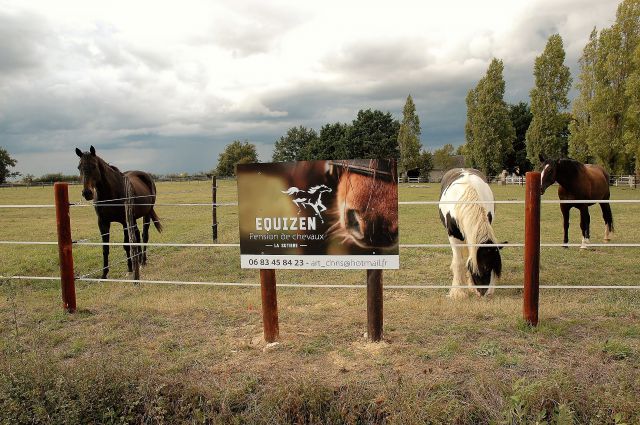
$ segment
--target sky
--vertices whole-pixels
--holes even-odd
[[[14,170],[39,176],[51,172],[77,173],[76,146],[85,151],[93,144],[101,157],[123,170],[138,169],[159,173],[208,171],[216,167],[219,153],[233,140],[246,140],[256,145],[261,161],[270,161],[274,142],[290,128],[300,125],[318,130],[326,123],[353,121],[360,109],[381,109],[400,120],[407,95],[413,96],[422,129],[421,143],[428,149],[464,143],[465,95],[485,73],[493,56],[505,61],[506,102],[527,101],[533,82],[533,64],[551,34],[558,33],[563,37],[567,63],[576,82],[579,70],[578,60],[594,26],[600,29],[612,25],[618,1],[602,0],[366,1],[234,0],[162,2],[152,1],[8,1],[0,0],[0,144],[19,162]]]

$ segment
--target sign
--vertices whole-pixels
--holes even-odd
[[[237,169],[241,262],[242,268],[277,269],[399,269],[398,232],[398,193],[396,160],[324,160],[278,163],[238,164]]]

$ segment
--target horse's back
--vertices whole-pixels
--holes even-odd
[[[441,182],[441,197],[444,192],[452,183],[466,175],[474,175],[478,177],[487,184],[487,179],[485,175],[480,171],[472,168],[454,168],[447,171],[443,176]]]
[[[138,196],[150,194],[151,195],[155,195],[156,191],[155,184],[150,174],[143,171],[134,170],[124,172],[124,175],[128,177],[134,186],[134,190]]]
[[[135,218],[146,216],[152,212],[156,197],[156,188],[151,175],[145,172],[137,170],[127,171],[124,174],[130,181],[133,188],[134,196],[133,203],[137,204],[134,211]]]
[[[591,182],[591,199],[608,199],[610,195],[610,189],[609,185],[610,175],[602,166],[595,164],[585,164],[585,168]]]
[[[449,211],[453,216],[453,211],[457,205],[449,202],[460,201],[465,197],[465,193],[469,188],[473,188],[479,201],[486,201],[479,204],[493,217],[495,213],[493,201],[494,201],[493,193],[484,174],[478,170],[470,168],[455,168],[445,173],[442,180],[440,201],[445,201],[439,207],[441,214],[446,216]]]

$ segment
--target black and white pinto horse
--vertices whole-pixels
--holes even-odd
[[[502,265],[499,247],[478,247],[472,245],[481,244],[495,244],[497,240],[491,224],[495,215],[493,194],[484,175],[476,169],[455,168],[445,173],[442,180],[439,210],[440,218],[447,231],[453,255],[451,266],[453,274],[452,286],[448,297],[455,298],[465,297],[471,292],[480,296],[492,294],[496,283],[501,274]],[[471,289],[456,287],[466,285],[484,287]]]
[[[301,206],[306,209],[306,206],[311,206],[314,210],[316,215],[324,222],[321,213],[327,210],[327,208],[322,202],[322,194],[326,192],[332,192],[332,189],[323,184],[311,187],[307,192],[296,187],[291,187],[286,191],[281,192],[293,197],[292,202],[298,207],[298,211],[300,214]]]

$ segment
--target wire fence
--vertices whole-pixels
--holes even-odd
[[[75,279],[78,281],[100,283],[124,283],[143,284],[186,285],[220,286],[241,287],[260,287],[260,283],[248,282],[224,282],[202,281],[158,280],[109,279],[91,278],[80,276]],[[524,285],[501,285],[497,286],[481,285],[462,285],[435,284],[431,285],[385,285],[384,289],[488,289],[523,289]],[[283,288],[300,288],[329,289],[333,288],[354,289],[360,289],[367,288],[367,285],[359,284],[326,284],[288,283],[277,283],[276,286]],[[640,289],[640,285],[539,285],[539,289]],[[56,276],[25,276],[15,275],[13,276],[0,276],[0,279],[28,280],[41,281],[58,281],[60,278]]]
[[[111,279],[89,278],[94,274],[102,272],[108,267],[102,267],[77,276],[75,280],[89,282],[164,284],[186,285],[229,286],[240,286],[255,287],[261,284],[245,282],[223,282],[154,280]],[[72,242],[77,246],[140,246],[164,248],[168,247],[185,248],[240,248],[240,243],[169,243],[93,242],[88,239],[80,239]],[[398,205],[483,204],[524,204],[525,200],[469,201],[399,201]],[[539,285],[543,289],[640,289],[639,285]],[[595,203],[626,204],[640,203],[639,199],[616,199],[614,200],[542,200],[541,203],[550,204],[591,204]],[[218,207],[237,206],[238,202],[207,202],[203,203],[135,203],[141,206],[204,207]],[[149,196],[141,196],[123,197],[86,203],[82,202],[70,203],[70,207],[104,207],[125,206],[125,203],[114,203],[114,201],[125,201]],[[278,283],[277,287],[308,288],[365,288],[367,285],[330,284]],[[483,286],[451,285],[384,285],[388,289],[415,289],[488,288]],[[22,241],[0,240],[0,245],[33,245],[47,246],[58,245],[58,241]],[[456,244],[460,247],[472,247],[523,248],[525,243],[466,244]],[[442,248],[450,248],[451,244],[439,243],[425,243],[423,244],[398,244],[401,249]],[[589,243],[588,247],[629,248],[640,248],[640,243]],[[55,208],[55,204],[0,204],[0,208]],[[60,280],[58,276],[0,276],[1,279],[33,280]],[[584,247],[584,244],[560,243],[540,243],[540,247],[550,248],[557,247]],[[497,289],[522,289],[523,285],[501,285],[491,287]],[[127,256],[124,260],[111,263],[109,267],[128,261],[140,253]],[[198,191],[179,191],[170,194],[194,193]],[[111,232],[100,234],[99,238],[109,235]]]

